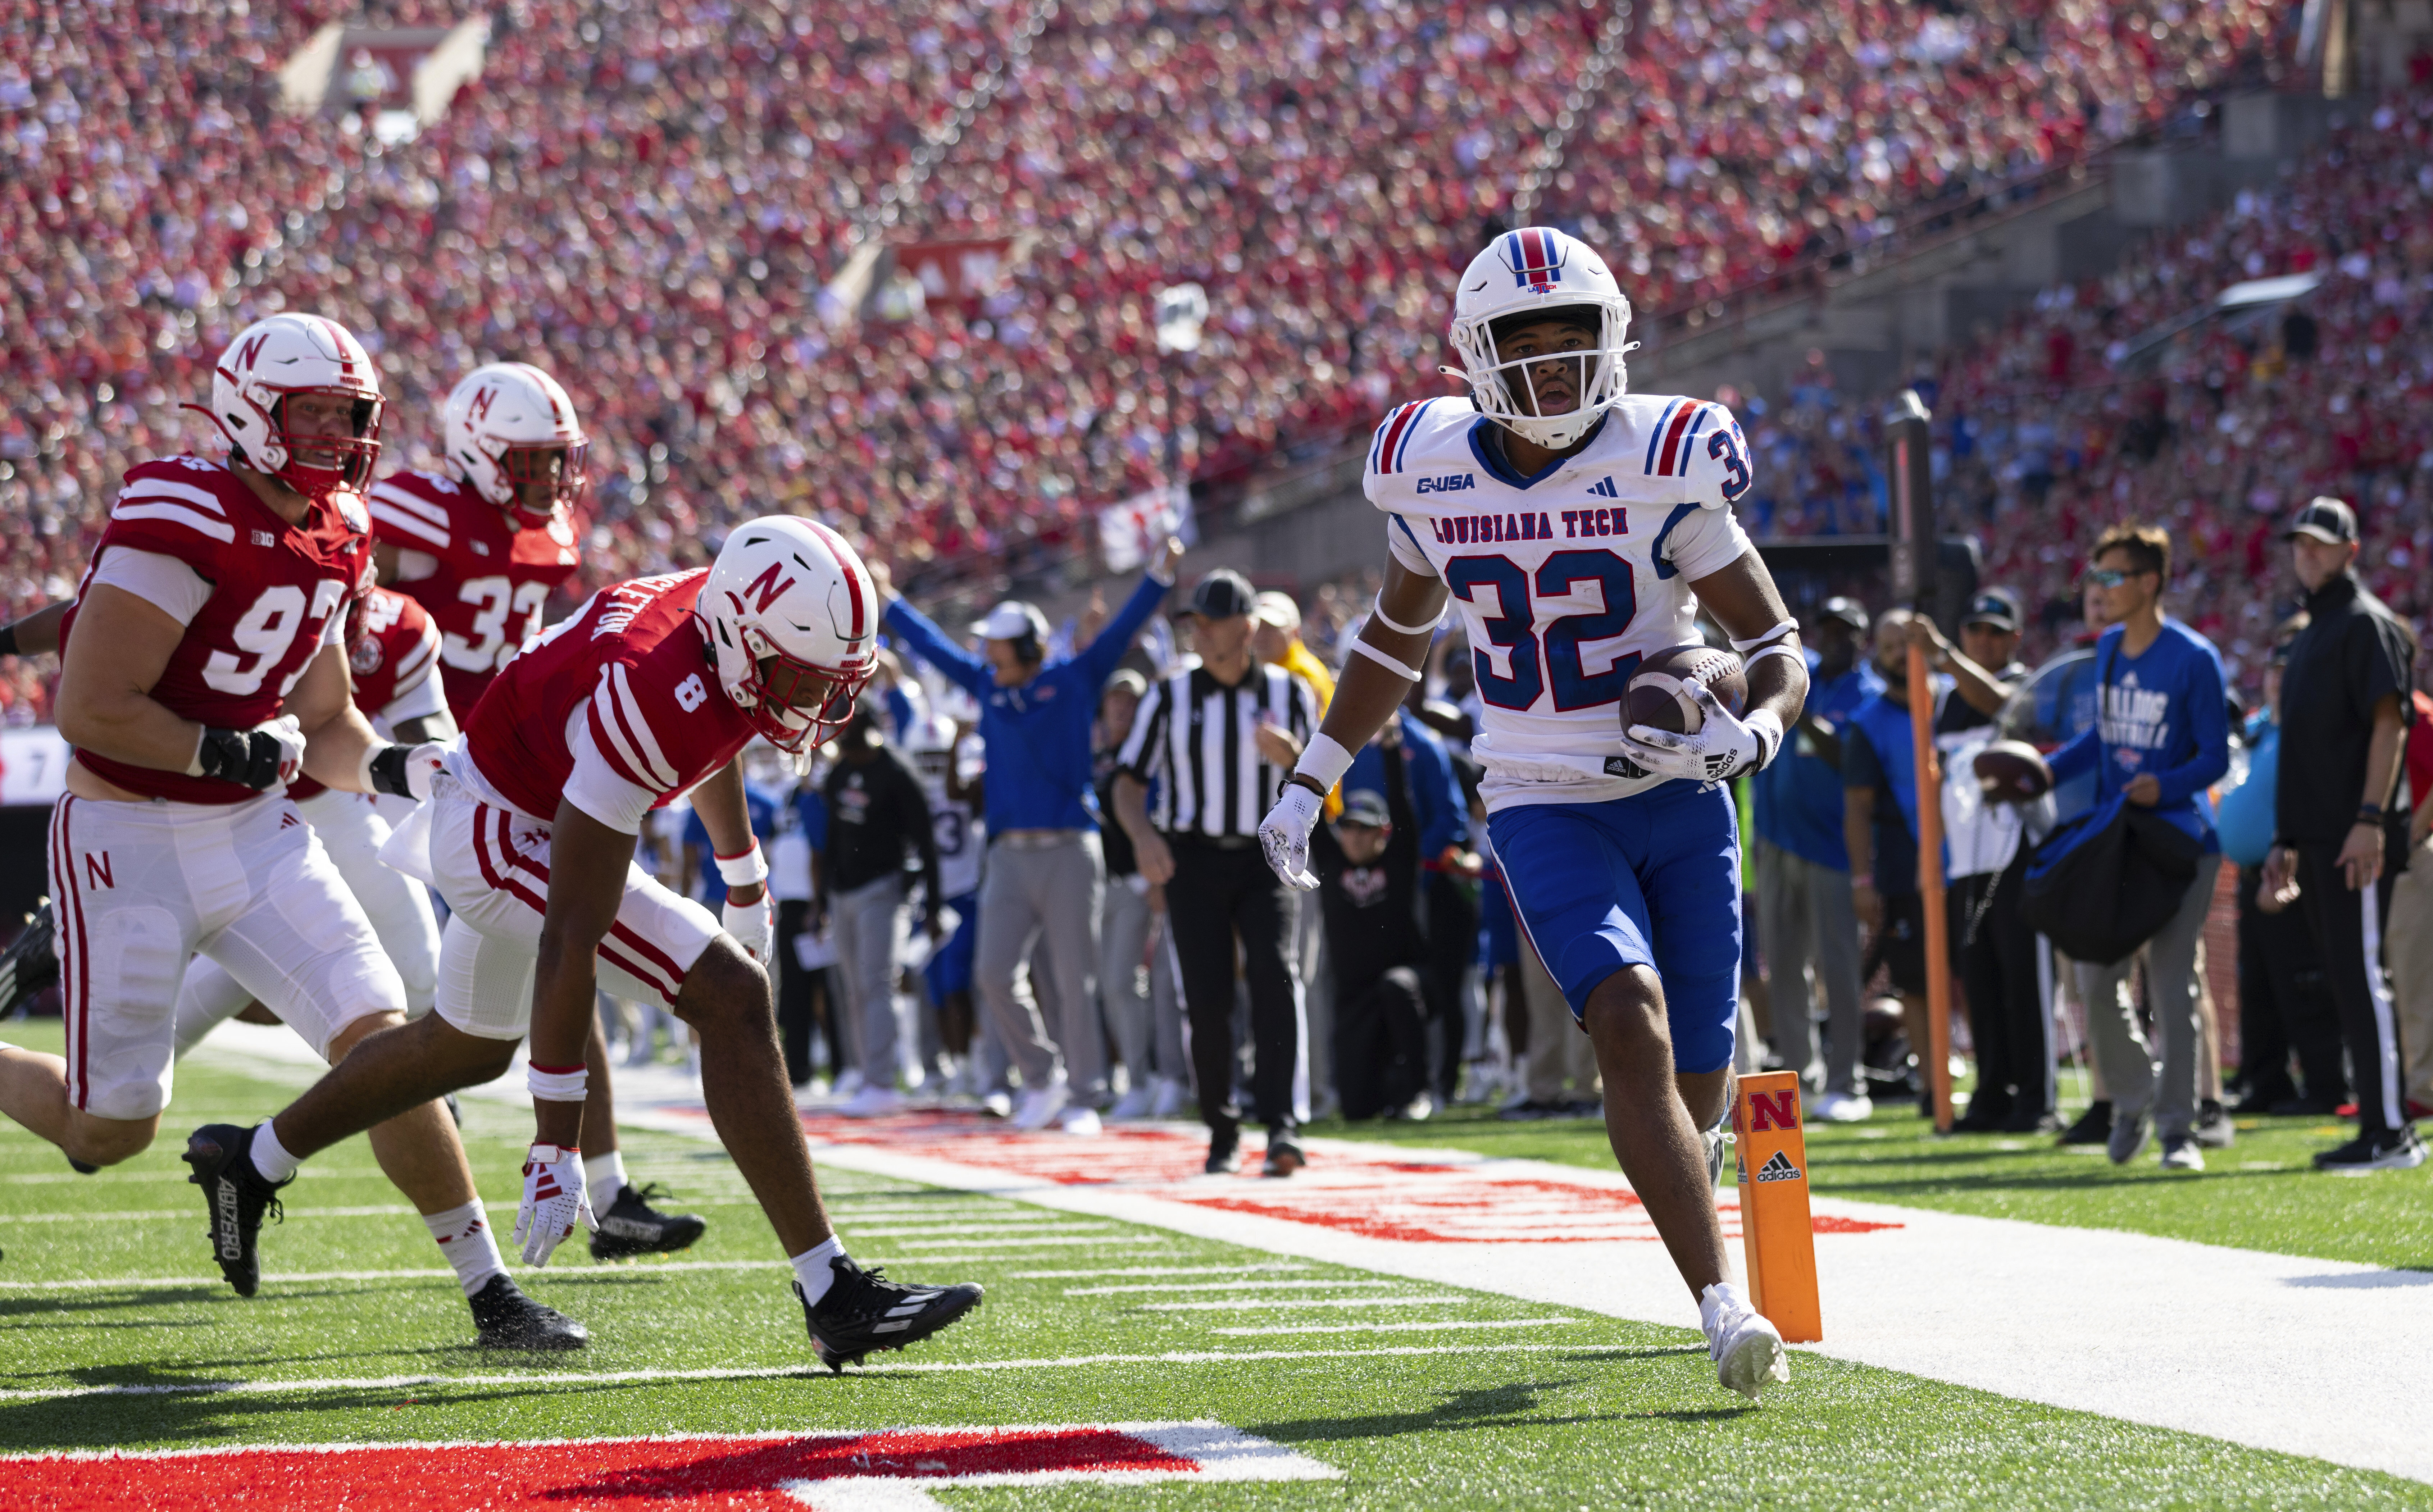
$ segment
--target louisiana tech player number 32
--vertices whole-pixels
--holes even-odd
[[[1611,1145],[1698,1301],[1722,1382],[1751,1396],[1786,1375],[1781,1338],[1730,1280],[1712,1199],[1728,1097],[1741,944],[1736,822],[1726,782],[1770,760],[1805,694],[1795,624],[1730,509],[1752,481],[1740,427],[1726,407],[1684,397],[1628,395],[1624,379],[1630,306],[1596,252],[1552,229],[1527,228],[1496,237],[1462,274],[1449,334],[1468,393],[1397,407],[1377,430],[1364,472],[1367,496],[1387,517],[1388,573],[1324,722],[1261,831],[1270,860],[1290,883],[1311,888],[1306,846],[1323,797],[1403,697],[1449,606],[1461,617],[1486,716],[1472,749],[1488,772],[1481,789],[1516,915],[1597,1048]],[[1623,723],[1624,692],[1641,658],[1691,640],[1702,605],[1749,659],[1745,718],[1697,690],[1703,720],[1686,736]]]

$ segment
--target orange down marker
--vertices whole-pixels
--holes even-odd
[[[1736,1138],[1744,1264],[1751,1300],[1789,1342],[1817,1342],[1823,1338],[1798,1075],[1793,1071],[1748,1074],[1738,1079],[1732,1112]]]

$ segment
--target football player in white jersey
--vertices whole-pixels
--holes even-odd
[[[1530,228],[1498,236],[1463,273],[1449,333],[1472,398],[1438,398],[1396,408],[1377,430],[1363,482],[1369,498],[1388,517],[1386,581],[1324,722],[1261,831],[1270,860],[1290,884],[1312,889],[1307,841],[1324,797],[1415,680],[1449,603],[1461,616],[1486,715],[1472,752],[1488,770],[1481,790],[1516,912],[1596,1048],[1610,1145],[1695,1298],[1722,1383],[1753,1398],[1787,1374],[1781,1339],[1731,1280],[1713,1199],[1728,1103],[1741,943],[1737,827],[1727,782],[1770,761],[1804,700],[1806,677],[1794,621],[1730,509],[1751,483],[1746,446],[1727,409],[1685,398],[1626,394],[1624,363],[1630,307],[1599,255],[1557,230]],[[1622,724],[1623,691],[1642,657],[1698,638],[1693,624],[1702,605],[1747,659],[1746,714],[1738,716],[1699,688],[1702,726],[1687,737]]]

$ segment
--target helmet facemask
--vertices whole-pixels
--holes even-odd
[[[797,757],[798,769],[808,753],[834,737],[853,714],[859,695],[876,670],[875,657],[843,667],[825,667],[789,655],[755,626],[740,627],[748,662],[735,692],[745,715],[757,733],[781,751]]]
[[[1625,354],[1637,345],[1625,342],[1629,315],[1627,301],[1618,297],[1578,299],[1540,312],[1505,313],[1491,319],[1455,320],[1449,333],[1463,366],[1442,370],[1470,383],[1476,407],[1490,419],[1537,445],[1559,450],[1583,437],[1626,392]],[[1509,333],[1552,321],[1563,321],[1589,334],[1590,344],[1572,351],[1550,352],[1506,360],[1498,353],[1496,327]],[[1539,370],[1553,363],[1564,363],[1575,398],[1571,407],[1549,414],[1540,402],[1540,388],[1552,374]],[[1575,318],[1584,312],[1593,312],[1594,323]]]
[[[569,444],[508,444],[495,456],[498,468],[509,487],[508,510],[525,529],[544,529],[553,522],[580,498],[586,480],[588,439],[579,439]],[[537,507],[527,501],[527,487],[546,484],[550,490],[546,505]]]

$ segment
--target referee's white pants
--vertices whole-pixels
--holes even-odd
[[[413,1019],[430,1011],[434,997],[440,944],[439,927],[425,885],[382,863],[378,855],[391,830],[372,797],[330,789],[295,804],[368,920],[378,941],[403,985],[406,1015]],[[255,996],[214,960],[198,954],[187,967],[176,1008],[174,1054],[181,1059],[207,1032],[242,1011]]]

